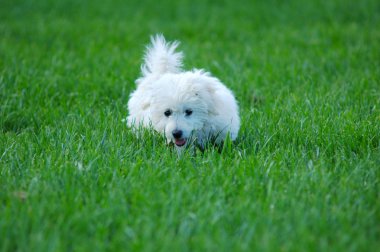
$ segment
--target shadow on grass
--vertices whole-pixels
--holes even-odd
[[[25,118],[22,118],[18,119],[8,119],[2,122],[1,121],[0,128],[3,133],[9,132],[13,132],[17,134],[21,133],[24,129],[28,128],[28,120]]]
[[[31,118],[21,115],[11,114],[13,115],[4,116],[0,122],[0,131],[3,133],[12,132],[16,134],[19,134],[28,129],[30,130],[30,129],[34,131],[38,128],[36,121]]]

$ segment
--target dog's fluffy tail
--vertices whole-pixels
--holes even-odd
[[[182,52],[174,52],[179,44],[179,41],[170,42],[166,42],[164,36],[160,34],[151,37],[151,45],[147,46],[147,49],[144,58],[144,63],[141,68],[143,76],[145,77],[151,74],[155,74],[159,75],[167,73],[177,73],[181,71],[183,54]]]

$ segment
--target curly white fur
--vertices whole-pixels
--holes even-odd
[[[175,51],[179,43],[176,41],[169,44],[162,35],[157,35],[151,38],[151,45],[147,49],[142,67],[142,75],[136,82],[138,87],[131,95],[128,103],[129,115],[126,120],[129,127],[137,126],[152,127],[157,131],[165,135],[168,141],[174,143],[179,150],[194,141],[202,146],[211,138],[218,144],[222,142],[228,134],[233,141],[237,138],[240,125],[237,103],[231,91],[224,86],[219,80],[203,70],[182,71],[182,62],[183,54]]]
[[[147,50],[144,59],[144,63],[142,66],[142,71],[143,77],[153,74],[160,75],[170,72],[171,73],[177,73],[181,71],[182,64],[183,54],[182,52],[175,52],[175,51],[179,44],[179,42],[175,41],[171,43],[167,43],[162,35],[158,35],[151,38],[151,45],[147,46]]]

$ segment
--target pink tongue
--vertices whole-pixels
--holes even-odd
[[[184,139],[177,139],[176,138],[175,143],[177,146],[181,146],[185,144],[186,142],[186,140]]]

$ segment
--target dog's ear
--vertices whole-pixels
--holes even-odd
[[[219,82],[220,82],[218,79],[211,76],[210,73],[200,70],[195,69],[194,71],[193,69],[193,74],[195,75],[194,82],[199,85],[201,89],[205,89],[211,94],[215,92]]]
[[[209,76],[209,74],[205,73],[201,73],[195,80],[196,85],[195,94],[196,96],[200,96],[203,101],[207,104],[208,110],[208,114],[211,115],[216,115],[218,114],[216,108],[215,110],[215,106],[217,102],[216,95],[217,89],[219,82],[219,80],[213,77]]]

